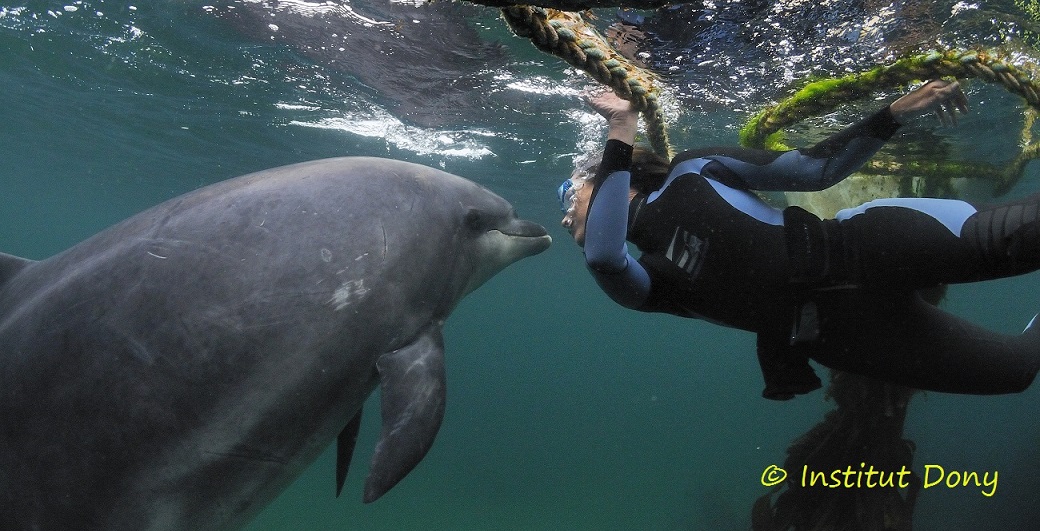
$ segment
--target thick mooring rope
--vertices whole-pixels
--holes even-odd
[[[751,147],[769,147],[778,141],[767,138],[781,129],[810,117],[828,113],[843,104],[869,96],[881,90],[902,86],[914,82],[942,77],[977,78],[989,82],[1002,84],[1007,90],[1020,96],[1032,107],[1040,109],[1040,89],[1025,72],[984,51],[952,51],[932,52],[900,59],[890,65],[877,67],[868,71],[837,78],[818,81],[809,84],[779,104],[763,110],[745,125],[740,134],[740,144]]]
[[[785,100],[758,113],[740,130],[740,145],[777,150],[787,150],[781,129],[810,117],[829,113],[841,105],[873,95],[877,92],[902,86],[914,82],[942,77],[973,78],[1002,85],[1007,91],[1021,96],[1033,112],[1040,109],[1040,88],[1026,72],[1004,61],[996,55],[982,51],[951,50],[943,52],[938,51],[902,58],[891,64],[839,78],[821,80],[809,84]],[[926,177],[979,177],[994,180],[994,196],[1002,195],[1019,180],[1027,162],[1040,156],[1040,145],[1030,143],[1032,121],[1029,117],[1023,135],[1023,152],[1004,168],[988,167],[984,164],[943,161],[929,164],[925,163],[891,165],[876,161],[864,167],[864,173],[896,174],[910,174]]]
[[[615,51],[598,31],[584,21],[579,14],[531,6],[518,5],[502,9],[503,16],[511,29],[516,35],[529,39],[538,49],[561,58],[569,64],[587,73],[597,81],[611,88],[621,97],[632,102],[634,108],[641,112],[646,126],[647,138],[655,152],[670,159],[673,154],[666,131],[664,116],[658,101],[658,88],[651,74],[637,67]]]

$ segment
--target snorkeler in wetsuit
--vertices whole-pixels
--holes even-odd
[[[688,150],[669,162],[643,150],[633,150],[638,116],[627,102],[608,92],[592,98],[589,104],[609,121],[608,138],[599,167],[576,173],[559,187],[564,226],[584,249],[587,265],[599,285],[615,302],[632,309],[701,319],[757,333],[757,352],[765,381],[764,397],[784,400],[822,386],[808,361],[920,389],[969,394],[1019,393],[1030,385],[1040,365],[1040,327],[1030,322],[1022,336],[1001,335],[984,329],[924,302],[917,291],[952,283],[972,282],[1021,274],[1040,268],[1040,195],[980,210],[960,200],[917,198],[880,199],[838,212],[835,219],[822,220],[797,206],[779,210],[766,204],[750,191],[822,190],[842,180],[864,164],[905,121],[926,111],[935,111],[944,123],[967,111],[967,100],[957,83],[933,80],[876,113],[808,149],[778,152],[729,147]],[[626,239],[643,252],[638,260],[627,253]]]

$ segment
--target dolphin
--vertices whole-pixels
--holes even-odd
[[[144,211],[48,259],[36,261],[0,254],[0,529],[227,529],[245,525],[334,441],[338,440],[337,491],[346,477],[365,399],[380,386],[382,427],[364,489],[364,502],[377,500],[415,467],[433,443],[446,405],[442,325],[459,300],[514,261],[545,251],[551,240],[542,226],[517,218],[511,204],[478,184],[435,169],[399,161],[361,157],[320,160],[266,170],[207,186]]]

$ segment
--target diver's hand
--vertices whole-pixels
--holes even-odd
[[[968,100],[958,83],[939,79],[931,81],[898,99],[889,106],[895,120],[901,124],[905,124],[910,120],[923,113],[932,112],[936,114],[943,125],[957,125],[957,112],[968,113]]]
[[[590,107],[602,116],[608,120],[608,139],[616,139],[633,146],[638,126],[638,112],[633,109],[630,102],[619,97],[612,90],[586,96],[586,100]]]

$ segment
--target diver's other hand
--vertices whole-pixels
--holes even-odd
[[[635,137],[638,126],[638,112],[633,109],[630,102],[619,97],[611,90],[587,96],[587,101],[590,107],[602,116],[608,121],[608,138],[622,141],[630,145],[634,144]]]
[[[943,125],[957,125],[957,112],[968,113],[968,101],[966,96],[958,83],[940,79],[931,81],[909,93],[901,97],[891,104],[890,109],[895,120],[903,124],[923,113],[932,112],[936,114]]]

